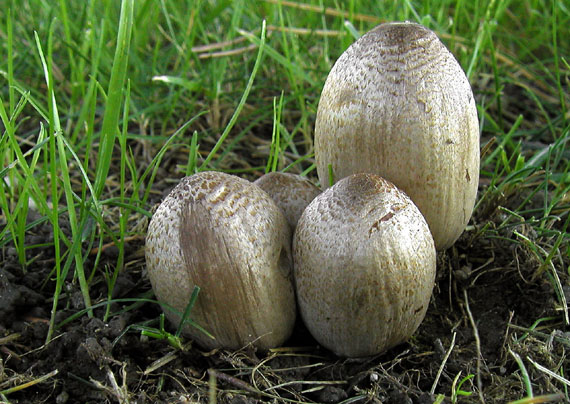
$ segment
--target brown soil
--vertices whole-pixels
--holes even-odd
[[[177,350],[163,340],[146,337],[133,325],[158,319],[160,311],[156,304],[149,303],[125,310],[130,303],[114,303],[108,323],[103,322],[104,308],[97,308],[93,318],[83,315],[57,329],[53,340],[45,346],[53,294],[51,247],[29,248],[28,257],[33,263],[24,271],[19,264],[13,247],[7,246],[1,251],[0,290],[0,392],[16,386],[26,387],[4,396],[12,403],[175,403],[208,402],[215,396],[218,403],[313,402],[433,403],[441,393],[449,403],[462,380],[459,402],[505,402],[526,397],[525,386],[514,355],[518,354],[523,360],[529,373],[535,395],[565,393],[564,386],[532,365],[529,358],[550,369],[564,368],[569,341],[553,288],[546,273],[530,281],[539,265],[531,252],[512,241],[512,234],[498,232],[498,238],[476,237],[478,225],[464,234],[456,246],[438,256],[438,278],[427,317],[410,341],[381,355],[364,359],[341,359],[320,348],[300,323],[285,347],[268,353],[256,352],[248,347],[236,352],[220,350],[206,352],[186,341],[185,350]],[[144,273],[143,239],[130,242],[126,270],[118,278],[113,298],[136,298],[151,290]],[[57,318],[61,322],[84,307],[77,282],[70,278],[65,285]],[[107,288],[102,273],[97,273],[91,284],[91,296],[97,302],[106,300]],[[29,246],[51,237],[49,227],[38,227],[28,234]],[[544,322],[547,330],[527,334],[520,327],[529,328],[537,319],[551,316],[554,320]],[[117,249],[109,247],[104,256],[111,260]],[[50,376],[40,383],[24,385],[46,375]],[[559,267],[559,276],[566,276]]]

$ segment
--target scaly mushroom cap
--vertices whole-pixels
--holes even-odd
[[[292,280],[291,233],[284,215],[268,195],[249,181],[219,172],[202,172],[181,180],[158,208],[149,225],[145,250],[148,273],[157,299],[174,307],[179,313],[183,313],[195,284],[202,288],[190,317],[215,336],[215,341],[193,327],[187,326],[183,331],[207,348],[221,347],[231,349],[238,349],[250,343],[259,348],[266,349],[282,344],[292,331],[296,314],[296,307]],[[177,325],[180,319],[178,314],[165,310],[167,317]]]
[[[436,251],[427,223],[413,202],[391,183],[374,174],[355,174],[343,179],[314,199],[305,210],[298,223],[294,237],[295,281],[300,312],[306,326],[319,343],[341,356],[358,357],[378,354],[408,339],[419,326],[427,310],[436,274]]]
[[[270,172],[255,180],[254,183],[268,193],[276,203],[283,211],[288,222],[293,230],[294,230],[301,215],[308,204],[322,191],[306,178],[296,174],[276,172]]]
[[[319,179],[323,187],[329,184],[329,164],[336,180],[358,172],[376,173],[390,181],[408,194],[426,218],[438,249],[444,249],[452,245],[464,229],[472,214],[479,180],[479,126],[475,102],[470,85],[460,65],[432,31],[417,23],[383,23],[367,33],[349,47],[338,59],[327,78],[319,103],[315,127],[315,154]]]

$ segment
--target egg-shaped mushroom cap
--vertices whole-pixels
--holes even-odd
[[[315,125],[315,157],[319,179],[324,188],[329,185],[329,165],[336,181],[353,173],[368,172],[380,175],[406,192],[422,212],[430,227],[437,249],[442,250],[452,245],[464,230],[472,214],[479,182],[479,124],[475,100],[468,80],[460,65],[434,32],[419,24],[404,22],[394,22],[379,25],[354,42],[339,58],[329,73],[320,98]]]
[[[158,300],[173,307],[176,311],[165,310],[166,316],[177,325],[196,284],[202,289],[189,317],[216,337],[213,341],[202,332],[189,325],[184,328],[184,333],[208,348],[239,349],[250,343],[263,350],[280,345],[289,337],[295,321],[296,309],[292,277],[291,233],[284,215],[267,193],[246,180],[220,172],[202,172],[182,179],[160,205],[150,222],[146,239],[145,253],[149,278]]]
[[[305,210],[298,223],[294,237],[295,281],[299,308],[304,323],[318,342],[340,356],[359,357],[377,354],[405,341],[415,332],[425,316],[434,284],[436,269],[436,253],[433,240],[425,220],[411,200],[391,183],[374,174],[355,174],[341,180],[314,199]]]
[[[254,183],[270,195],[276,203],[283,211],[288,222],[293,230],[295,229],[297,222],[307,205],[322,191],[307,178],[296,174],[277,172],[269,172],[255,180]]]

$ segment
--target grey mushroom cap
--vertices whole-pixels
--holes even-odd
[[[434,285],[436,270],[436,253],[433,240],[425,220],[411,200],[391,183],[374,174],[355,174],[341,180],[314,199],[305,210],[298,223],[293,242],[295,277],[298,305],[304,323],[318,342],[338,355],[348,357],[362,357],[380,353],[407,340],[416,330],[425,316]]]
[[[307,178],[296,174],[277,172],[270,172],[256,179],[254,183],[268,193],[276,203],[283,211],[288,222],[293,230],[294,230],[301,215],[308,204],[322,191]]]
[[[250,343],[263,350],[281,345],[291,334],[296,315],[296,308],[292,276],[291,233],[283,213],[267,194],[247,180],[219,172],[202,172],[181,180],[161,204],[153,216],[148,229],[145,251],[148,273],[153,289],[158,300],[171,306],[179,313],[183,313],[196,284],[201,290],[190,317],[214,336],[214,340],[192,326],[185,326],[184,333],[208,348],[240,349]],[[166,317],[178,325],[180,315],[165,309]]]
[[[319,180],[326,187],[329,183],[329,164],[336,180],[358,172],[368,172],[380,175],[393,183],[408,194],[426,218],[438,249],[444,249],[452,245],[464,230],[471,216],[475,202],[479,178],[479,124],[474,97],[468,80],[459,63],[432,31],[418,24],[406,22],[380,24],[356,41],[339,57],[327,78],[319,102],[315,126],[315,155]]]

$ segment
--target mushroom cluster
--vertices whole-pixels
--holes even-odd
[[[426,313],[436,277],[436,250],[450,247],[463,231],[472,213],[478,184],[479,142],[477,113],[471,88],[459,64],[432,31],[420,25],[406,22],[382,24],[361,37],[337,60],[326,81],[318,107],[315,129],[315,155],[322,191],[300,175],[269,173],[252,183],[231,175],[205,171],[183,179],[161,204],[150,222],[145,249],[149,277],[157,299],[172,309],[165,312],[171,321],[178,322],[195,285],[202,288],[191,315],[193,320],[217,337],[214,341],[195,328],[186,326],[185,332],[204,346],[235,349],[250,344],[264,350],[281,344],[291,335],[298,309],[307,328],[320,344],[341,356],[356,357],[378,354],[406,340],[415,332]],[[331,171],[337,182],[328,177]]]

